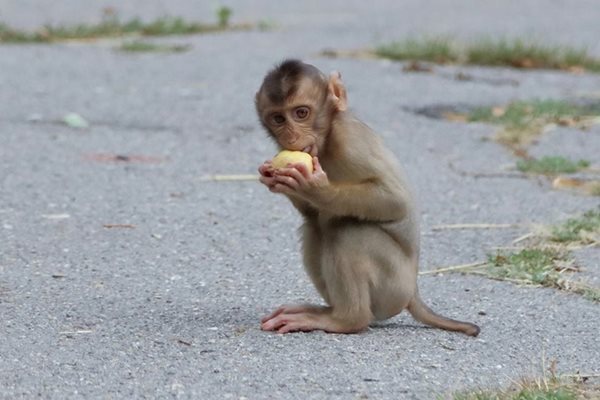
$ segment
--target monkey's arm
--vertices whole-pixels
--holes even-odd
[[[386,176],[382,174],[382,178],[365,179],[356,183],[331,183],[315,157],[315,173],[311,175],[303,165],[297,164],[290,168],[281,169],[275,172],[274,179],[277,183],[273,187],[272,191],[286,194],[291,197],[297,196],[306,201],[316,209],[338,216],[350,216],[365,220],[376,221],[390,221],[401,220],[406,216],[410,197],[400,184],[396,184],[391,176]],[[385,182],[386,178],[390,182]]]
[[[376,180],[367,180],[360,183],[332,183],[328,185],[307,193],[308,200],[317,208],[338,216],[352,216],[360,219],[372,221],[394,221],[403,219],[407,212],[407,202],[401,190],[388,188]]]
[[[318,215],[318,211],[308,202],[302,199],[292,195],[288,195],[288,197],[294,207],[306,218],[313,217]]]

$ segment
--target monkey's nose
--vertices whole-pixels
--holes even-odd
[[[289,135],[287,139],[288,144],[292,145],[298,141],[300,135],[293,133]]]

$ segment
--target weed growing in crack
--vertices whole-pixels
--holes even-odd
[[[573,161],[560,156],[546,156],[539,159],[531,159],[519,160],[516,165],[518,170],[522,172],[531,173],[550,175],[554,175],[562,173],[575,173],[590,166],[590,162],[586,160]]]
[[[0,21],[0,43],[44,43],[68,40],[86,40],[102,38],[120,37],[130,35],[153,36],[183,35],[245,29],[249,29],[254,26],[248,24],[232,25],[230,20],[233,10],[227,7],[220,7],[216,12],[217,23],[206,23],[187,20],[181,17],[165,16],[158,18],[149,22],[145,22],[138,18],[122,21],[114,10],[105,10],[100,22],[93,24],[61,25],[46,25],[34,31],[26,31],[15,29]]]
[[[590,210],[584,213],[582,216],[569,219],[563,223],[551,227],[551,231],[549,237],[551,241],[564,243],[571,242],[578,242],[584,244],[600,243],[600,209],[596,210]]]
[[[551,69],[566,70],[576,72],[587,71],[600,73],[600,60],[591,56],[585,48],[576,48],[568,46],[549,45],[519,38],[513,39],[482,39],[468,44],[459,44],[447,38],[440,37],[432,38],[411,38],[382,45],[374,49],[374,54],[379,57],[395,60],[427,61],[441,64],[453,63],[488,66],[502,66],[525,69]]]

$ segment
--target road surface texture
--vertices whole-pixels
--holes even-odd
[[[511,224],[554,223],[598,206],[599,199],[553,190],[546,180],[476,175],[499,172],[516,161],[512,154],[490,138],[495,127],[428,118],[412,110],[442,105],[496,105],[520,98],[599,99],[600,75],[456,66],[436,67],[434,73],[403,73],[402,64],[381,60],[321,57],[323,49],[360,49],[411,35],[449,35],[460,40],[498,36],[534,38],[544,43],[583,46],[600,57],[600,8],[595,1],[506,0],[497,2],[453,1],[260,1],[229,1],[234,22],[272,21],[276,29],[163,38],[155,41],[192,45],[189,52],[132,54],[116,51],[112,40],[44,44],[0,45],[0,398],[353,399],[431,399],[461,390],[505,386],[521,378],[541,376],[543,366],[556,359],[559,373],[596,373],[600,370],[599,305],[575,294],[458,274],[424,275],[418,280],[423,298],[441,314],[478,323],[483,329],[478,339],[421,326],[406,313],[355,335],[304,333],[281,335],[260,331],[258,319],[283,303],[321,301],[302,270],[296,229],[301,221],[285,198],[271,194],[256,181],[210,181],[207,174],[251,174],[276,152],[255,117],[253,97],[266,71],[284,57],[300,57],[327,71],[340,69],[347,86],[351,108],[379,133],[404,166],[420,200],[422,212],[422,271],[483,260],[495,247],[506,246],[530,229],[434,230],[435,225],[465,223]],[[124,19],[139,16],[147,20],[166,15],[180,15],[190,20],[213,21],[217,4],[189,0],[153,1],[0,0],[0,20],[24,30],[46,24],[96,23],[104,7],[113,6]],[[600,162],[600,127],[585,132],[562,127],[544,136],[530,151],[537,156],[558,154]],[[600,286],[600,249],[591,248],[575,253],[589,283]],[[78,113],[91,124],[88,129],[74,129],[60,122],[67,113]],[[471,74],[474,80],[454,80],[456,72]]]

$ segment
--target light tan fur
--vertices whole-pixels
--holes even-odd
[[[417,276],[419,253],[418,211],[401,169],[393,156],[371,129],[347,111],[346,93],[339,74],[333,73],[327,82],[314,82],[302,76],[297,79],[297,90],[281,104],[271,104],[267,91],[268,74],[256,97],[257,110],[263,124],[281,149],[309,151],[314,157],[314,173],[310,174],[303,165],[293,165],[275,171],[267,160],[259,169],[262,181],[272,192],[285,194],[304,217],[302,232],[304,263],[307,273],[328,306],[322,307],[307,305],[281,307],[262,320],[262,329],[280,332],[322,330],[329,332],[350,333],[362,331],[373,321],[387,319],[407,308],[417,320],[426,324],[475,336],[480,332],[475,324],[448,319],[436,314],[421,301],[417,287]],[[308,107],[310,114],[307,118],[296,118],[295,110],[299,107]],[[273,117],[280,112],[284,123],[275,123]],[[284,83],[286,91],[295,82],[288,80]],[[315,68],[306,64],[299,64],[304,68]]]

